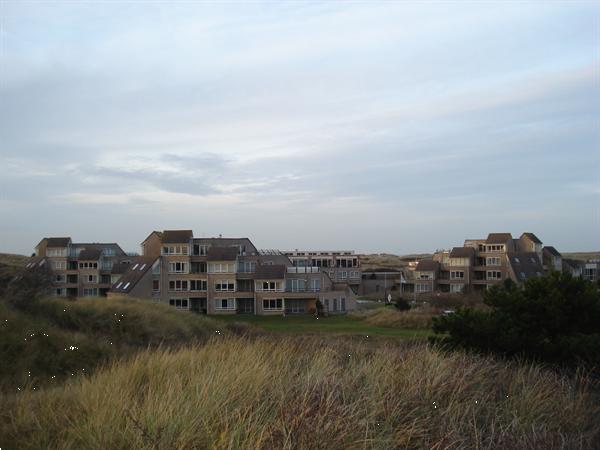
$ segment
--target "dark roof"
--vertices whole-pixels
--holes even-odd
[[[192,243],[197,244],[204,245],[221,247],[237,245],[240,246],[245,247],[245,251],[247,255],[251,255],[253,253],[258,253],[257,249],[254,245],[249,238],[235,238],[220,237],[216,238],[194,238]]]
[[[156,257],[142,256],[133,259],[132,264],[128,266],[127,270],[111,288],[111,292],[120,293],[127,293],[131,291],[149,270],[151,270],[153,264],[157,259]]]
[[[414,269],[417,271],[437,271],[439,267],[439,262],[432,260],[428,259],[424,259],[424,260],[419,261],[416,268]]]
[[[236,261],[239,251],[238,247],[224,247],[210,246],[207,251],[207,257],[208,261]]]
[[[449,257],[454,258],[462,258],[473,257],[475,253],[475,252],[474,248],[470,247],[454,247],[450,253]]]
[[[115,263],[114,263],[111,270],[111,274],[122,274],[126,272],[127,270],[131,265],[128,261],[127,263],[121,262],[117,262]]]
[[[93,249],[97,249],[101,251],[101,252],[106,249],[113,249],[115,252],[115,256],[125,256],[126,254],[120,246],[116,243],[72,243],[72,248],[85,248],[86,250]]]
[[[25,266],[28,269],[33,269],[37,267],[44,267],[46,266],[47,258],[44,256],[38,256],[30,258],[30,259]]]
[[[72,238],[68,237],[53,237],[51,238],[45,238],[47,245],[47,247],[61,247],[59,248],[67,247],[70,243]]]
[[[513,253],[509,255],[509,261],[518,281],[523,281],[527,279],[543,275],[543,266],[536,252],[525,252],[523,253]]]
[[[183,243],[187,244],[192,239],[193,235],[192,230],[164,230],[161,235],[161,242],[165,244],[170,244]]]
[[[580,260],[568,258],[563,258],[562,261],[563,263],[568,265],[573,268],[581,268],[585,266],[585,262]]]
[[[285,265],[274,264],[272,265],[257,265],[256,270],[255,279],[282,279],[285,277],[286,267]]]
[[[552,246],[545,246],[542,251],[546,251],[552,255],[557,257],[561,257],[562,255]]]
[[[521,237],[525,236],[535,243],[540,244],[542,244],[542,242],[534,233],[528,232],[524,232]]]
[[[503,244],[512,239],[512,237],[511,233],[490,233],[487,238],[486,240],[486,244]]]
[[[98,248],[92,248],[85,248],[80,252],[78,256],[78,260],[91,260],[96,261],[100,259],[102,252],[102,250]]]

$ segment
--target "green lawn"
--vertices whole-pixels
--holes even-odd
[[[322,317],[317,318],[311,315],[293,316],[263,316],[243,315],[219,316],[217,320],[236,322],[246,322],[266,331],[278,334],[328,334],[349,335],[380,336],[410,338],[425,338],[433,333],[428,329],[406,329],[386,327],[371,326],[362,319],[351,315]]]

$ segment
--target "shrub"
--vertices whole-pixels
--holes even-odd
[[[411,306],[409,302],[404,299],[400,297],[401,298],[396,299],[395,303],[394,303],[396,308],[401,311],[405,311],[410,310]]]
[[[434,319],[433,331],[443,336],[434,337],[433,341],[451,347],[463,347],[482,352],[493,352],[508,356],[519,355],[552,363],[571,364],[581,361],[593,364],[600,364],[600,290],[594,284],[567,274],[555,272],[543,277],[528,280],[521,288],[511,282],[490,289],[484,296],[484,303],[490,307],[491,311],[477,311],[471,308],[459,308],[455,314]]]

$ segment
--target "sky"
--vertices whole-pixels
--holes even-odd
[[[118,242],[126,251],[139,251],[139,243],[154,229],[193,229],[196,236],[250,237],[258,248],[301,249],[353,249],[360,252],[421,253],[461,245],[466,238],[481,238],[492,232],[531,232],[560,251],[600,250],[600,3],[596,2],[120,2],[37,2],[0,0],[0,252],[29,254],[43,236],[71,236],[75,242]]]

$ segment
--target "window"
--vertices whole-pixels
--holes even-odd
[[[67,291],[63,288],[56,288],[55,291],[55,295],[58,296],[64,296],[66,292]]]
[[[123,287],[122,289],[125,290],[130,286],[130,282],[127,282]]]
[[[502,273],[499,271],[487,271],[487,280],[498,280],[502,279]]]
[[[262,284],[262,289],[258,289],[256,290],[269,291],[275,291],[279,290],[279,283],[275,281],[263,281]]]
[[[451,271],[450,274],[450,279],[453,280],[460,280],[464,279],[464,271]]]
[[[325,299],[325,303],[326,311],[329,311],[329,299]]]
[[[420,272],[417,277],[418,279],[427,280],[432,279],[432,275],[430,273],[426,272],[427,273]]]
[[[112,269],[113,265],[113,261],[103,261],[102,264],[102,270],[103,270],[107,271]]]
[[[232,292],[235,291],[235,281],[233,280],[218,280],[215,284],[215,291],[228,291]]]
[[[432,291],[432,288],[430,284],[416,284],[415,287],[417,293],[429,292]]]
[[[142,264],[139,269],[140,271],[144,270],[144,269],[146,266],[146,264]]]
[[[346,271],[342,271],[341,274],[341,279],[343,280],[347,279],[347,277],[348,273]]]
[[[282,310],[283,308],[283,299],[264,299],[263,302],[263,309],[267,311],[272,310]]]
[[[98,278],[97,275],[86,275],[85,280],[89,283],[96,283],[98,282]]]
[[[187,291],[188,289],[188,280],[170,280],[169,283],[169,291]]]
[[[114,256],[115,254],[115,250],[112,248],[105,248],[104,250],[103,248],[102,254],[105,256]]]
[[[168,303],[178,309],[189,309],[188,304],[189,303],[187,298],[171,298]]]
[[[67,256],[67,249],[65,248],[48,248],[46,251],[46,256],[51,257],[63,257]]]
[[[450,292],[453,293],[458,293],[462,292],[464,288],[464,284],[451,284],[450,287]]]
[[[320,291],[321,287],[321,280],[319,279],[313,279],[312,282],[312,291],[316,292]]]
[[[333,300],[333,310],[334,312],[338,310],[338,300],[339,299],[335,298]]]
[[[256,262],[254,261],[240,261],[238,264],[238,272],[245,273],[251,273],[255,272],[256,268]]]
[[[526,274],[524,272],[520,272],[520,278],[522,279],[526,279]]]
[[[196,256],[205,256],[207,252],[207,247],[206,245],[194,244],[193,247],[193,255]]]
[[[58,283],[64,283],[66,280],[66,278],[64,274],[56,274],[54,278],[54,281]]]
[[[84,288],[83,291],[83,296],[97,296],[98,294],[98,288]]]
[[[226,298],[222,299],[215,299],[215,308],[218,310],[234,310],[235,308],[235,299],[233,298]]]
[[[159,292],[160,290],[160,280],[156,279],[155,278],[152,282],[152,291],[155,292]]]
[[[487,245],[486,248],[488,252],[500,252],[504,251],[504,245]]]
[[[516,263],[520,263],[520,261],[518,257],[514,257],[514,262]]]
[[[152,269],[152,273],[155,274],[160,274],[160,260],[158,260],[153,264]]]
[[[289,279],[287,280],[286,281],[286,290],[290,291],[291,292],[304,292],[305,290],[305,280],[303,279]]]
[[[209,273],[235,273],[235,265],[232,263],[209,263],[208,265],[208,269]]]
[[[193,291],[206,291],[207,289],[207,281],[205,280],[190,280],[190,290]]]
[[[486,260],[486,265],[500,266],[500,258],[498,257],[487,257]]]
[[[64,270],[66,267],[66,262],[64,261],[52,261],[51,265],[53,270]]]
[[[121,288],[119,287],[124,283],[120,282],[114,287],[117,289]]]
[[[161,254],[166,255],[188,255],[189,253],[189,246],[187,245],[174,245],[172,246],[163,246],[161,250]]]
[[[341,311],[346,311],[346,299],[342,297],[341,300]]]
[[[136,268],[140,265],[136,263],[132,268],[132,270],[136,270]]]
[[[184,262],[169,262],[169,273],[188,273],[188,263]]]

